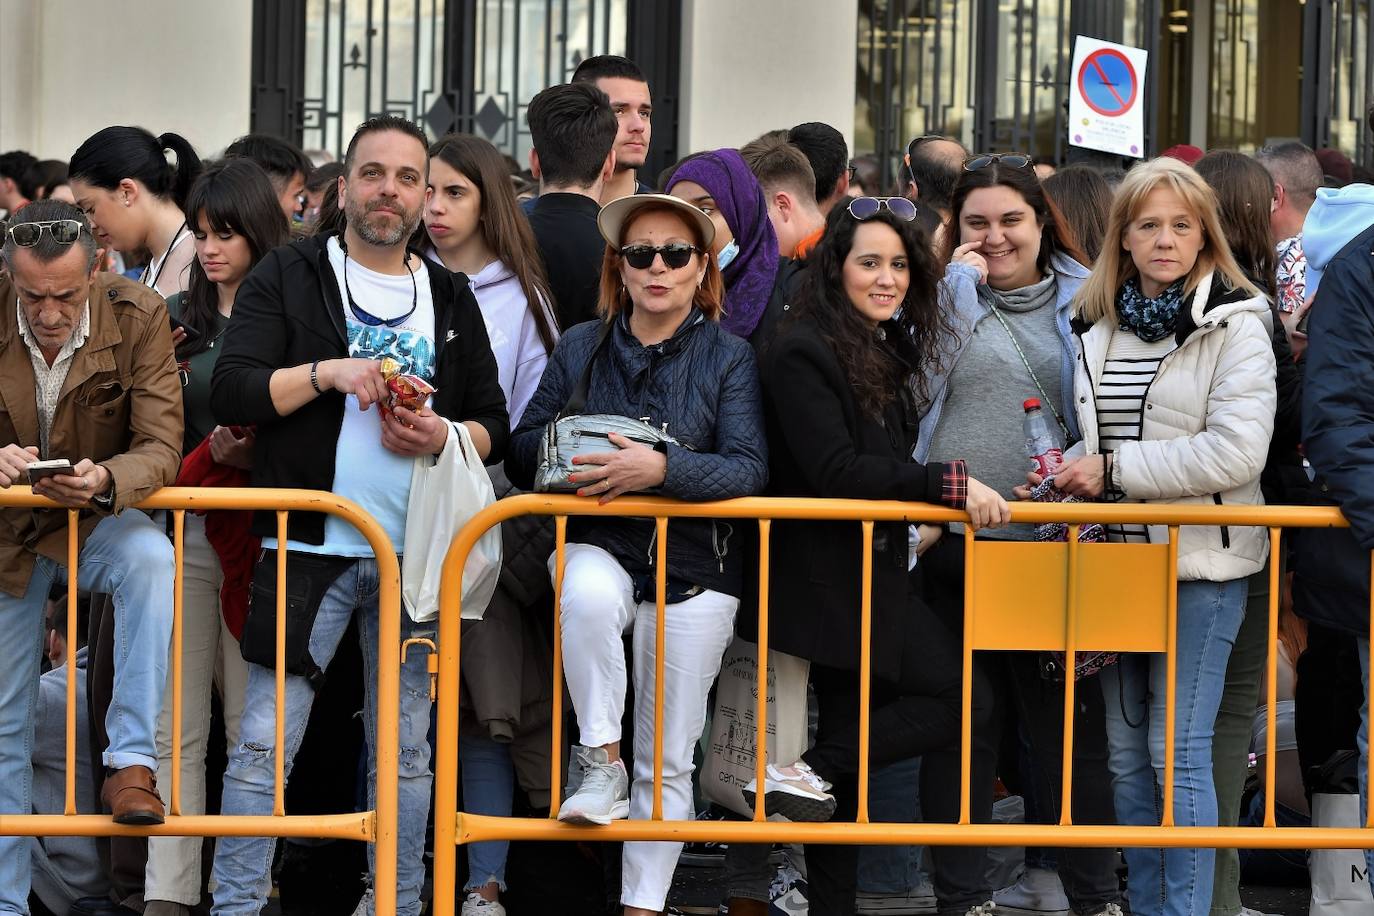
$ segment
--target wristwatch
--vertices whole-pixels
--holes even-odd
[[[110,484],[106,492],[102,494],[92,495],[91,501],[97,509],[108,512],[113,510],[115,498],[115,485],[111,474]]]

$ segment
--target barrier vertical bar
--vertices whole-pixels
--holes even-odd
[[[181,814],[181,766],[184,660],[184,509],[173,510],[174,586],[172,645],[172,710],[170,815],[177,816]]]
[[[446,554],[444,575],[441,581],[441,599],[438,630],[439,678],[438,706],[435,733],[436,761],[434,788],[434,854],[432,916],[455,916],[457,875],[457,833],[460,817],[457,807],[458,786],[459,722],[461,687],[460,679],[462,567],[448,563]]]
[[[1178,525],[1170,525],[1168,529],[1169,535],[1169,546],[1167,563],[1168,585],[1167,595],[1166,680],[1165,746],[1165,770],[1164,774],[1162,827],[1174,827],[1174,795],[1176,695],[1178,584]]]
[[[759,521],[759,591],[756,677],[759,685],[756,709],[756,752],[755,773],[756,785],[761,788],[755,795],[753,821],[760,822],[766,821],[765,804],[765,792],[767,757],[767,717],[769,620],[768,609],[769,593],[771,520],[762,518]]]
[[[284,816],[284,778],[286,642],[287,586],[286,578],[287,536],[287,512],[278,510],[276,514],[277,531],[276,574],[275,695],[274,792],[273,815],[279,817]]]
[[[667,542],[668,520],[666,516],[659,516],[655,518],[656,530],[657,552],[655,575],[656,589],[654,716],[654,764],[653,777],[654,785],[651,818],[656,821],[663,819],[662,802],[663,740],[665,652],[665,641]]]
[[[553,645],[552,674],[553,682],[551,716],[550,797],[550,819],[555,819],[561,806],[563,766],[563,695],[561,617],[561,598],[566,559],[566,538],[567,516],[555,516],[555,574],[553,584],[553,613],[554,617],[552,629]]]
[[[975,597],[975,582],[973,574],[975,547],[974,533],[970,524],[965,524],[964,532],[965,544],[965,601],[963,631],[963,640],[961,742],[960,760],[961,768],[961,791],[959,824],[966,825],[970,823],[971,759],[971,718],[972,714],[974,613]]]
[[[1072,794],[1074,715],[1076,704],[1076,648],[1078,601],[1079,532],[1081,526],[1073,524],[1068,527],[1067,558],[1065,660],[1065,681],[1064,686],[1061,806],[1060,825],[1072,825]]]
[[[75,800],[77,771],[75,761],[77,743],[76,730],[76,684],[77,680],[75,664],[78,642],[78,619],[77,602],[78,594],[79,530],[78,526],[79,514],[74,510],[67,510],[68,549],[67,554],[67,651],[65,737],[65,765],[64,814],[73,816],[77,813]]]
[[[1282,529],[1273,526],[1269,529],[1270,547],[1268,630],[1266,657],[1266,720],[1267,724],[1265,774],[1266,781],[1264,827],[1277,827],[1275,810],[1276,784],[1276,745],[1277,731],[1276,720],[1277,692],[1278,628],[1280,597],[1280,576],[1281,568],[1280,545]]]
[[[856,823],[865,823],[869,821],[868,802],[871,683],[872,591],[872,557],[874,521],[865,519],[862,523],[862,558],[861,634],[859,680],[859,718],[858,802]]]

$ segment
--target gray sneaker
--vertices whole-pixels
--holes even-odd
[[[606,825],[614,820],[628,818],[629,778],[622,761],[610,762],[606,751],[601,748],[582,748],[578,753],[582,771],[582,778],[576,792],[564,801],[557,816],[560,822],[577,824]]]

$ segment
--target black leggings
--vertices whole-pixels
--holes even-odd
[[[931,821],[957,821],[959,798],[959,737],[961,706],[961,659],[958,639],[917,599],[910,604],[910,625],[906,628],[899,678],[894,682],[874,679],[872,690],[869,741],[870,772],[890,763],[921,756],[921,807]],[[818,706],[818,727],[815,744],[802,759],[832,785],[837,804],[833,822],[852,821],[857,817],[859,737],[858,732],[859,686],[857,671],[812,664],[810,678]],[[810,912],[819,916],[847,916],[855,912],[858,847],[808,844],[806,848]],[[974,724],[977,729],[983,712],[975,705]]]

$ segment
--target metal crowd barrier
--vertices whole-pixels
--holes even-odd
[[[712,503],[683,503],[660,498],[621,497],[606,505],[575,496],[527,494],[502,500],[475,515],[454,540],[444,564],[439,632],[439,688],[435,783],[434,916],[454,916],[457,846],[490,840],[644,841],[1043,846],[1309,848],[1374,848],[1374,793],[1363,828],[1277,828],[1274,793],[1267,792],[1263,827],[1179,827],[1173,823],[1173,785],[1177,554],[1179,526],[1254,526],[1268,528],[1271,551],[1277,558],[1283,528],[1346,527],[1342,514],[1332,508],[1018,503],[1011,508],[1014,523],[1068,523],[1069,539],[1062,543],[977,541],[966,528],[961,807],[958,823],[872,823],[868,814],[872,543],[874,522],[964,522],[966,514],[934,505],[881,501],[784,498],[748,498]],[[651,818],[589,827],[560,824],[554,819],[561,804],[563,720],[562,656],[558,613],[569,515],[655,518],[657,558],[656,684],[663,683],[666,552],[669,518],[757,519],[760,545],[757,672],[767,672],[770,524],[775,519],[853,521],[862,526],[863,570],[861,617],[859,808],[856,822],[794,823],[766,821],[763,792],[757,794],[752,821],[667,821],[662,816],[662,691],[655,695],[654,797]],[[1081,825],[1071,816],[1075,679],[1071,664],[1065,684],[1062,807],[1057,825],[970,823],[972,653],[977,650],[1090,651],[1164,652],[1168,671],[1163,818],[1159,826]],[[530,514],[556,517],[551,801],[548,819],[486,816],[457,811],[461,579],[468,552],[485,531],[507,519]],[[1277,654],[1280,563],[1269,569],[1267,785],[1275,785]],[[1078,544],[1079,525],[1094,523],[1168,526],[1168,544]],[[757,778],[762,785],[767,757],[767,690],[757,689]],[[1111,608],[1110,614],[1087,612],[1087,608]]]
[[[69,652],[66,706],[66,778],[64,812],[60,815],[0,814],[0,835],[63,836],[229,836],[304,837],[363,841],[375,844],[375,905],[377,916],[395,916],[398,800],[400,629],[400,566],[388,535],[370,515],[351,501],[326,492],[279,489],[163,488],[138,505],[138,509],[171,511],[176,562],[171,675],[172,763],[165,824],[152,827],[117,826],[108,815],[76,814],[76,677],[70,672],[77,652]],[[277,751],[285,746],[285,625],[287,553],[277,552],[275,743],[275,782],[273,812],[270,816],[181,815],[181,741],[183,597],[182,560],[185,510],[275,510],[277,541],[286,542],[289,511],[325,512],[352,524],[370,543],[378,566],[380,616],[375,809],[356,813],[306,816],[286,815],[284,801],[284,759]],[[67,645],[77,646],[77,511],[66,510],[68,518]],[[0,492],[0,507],[63,508],[20,485]]]

